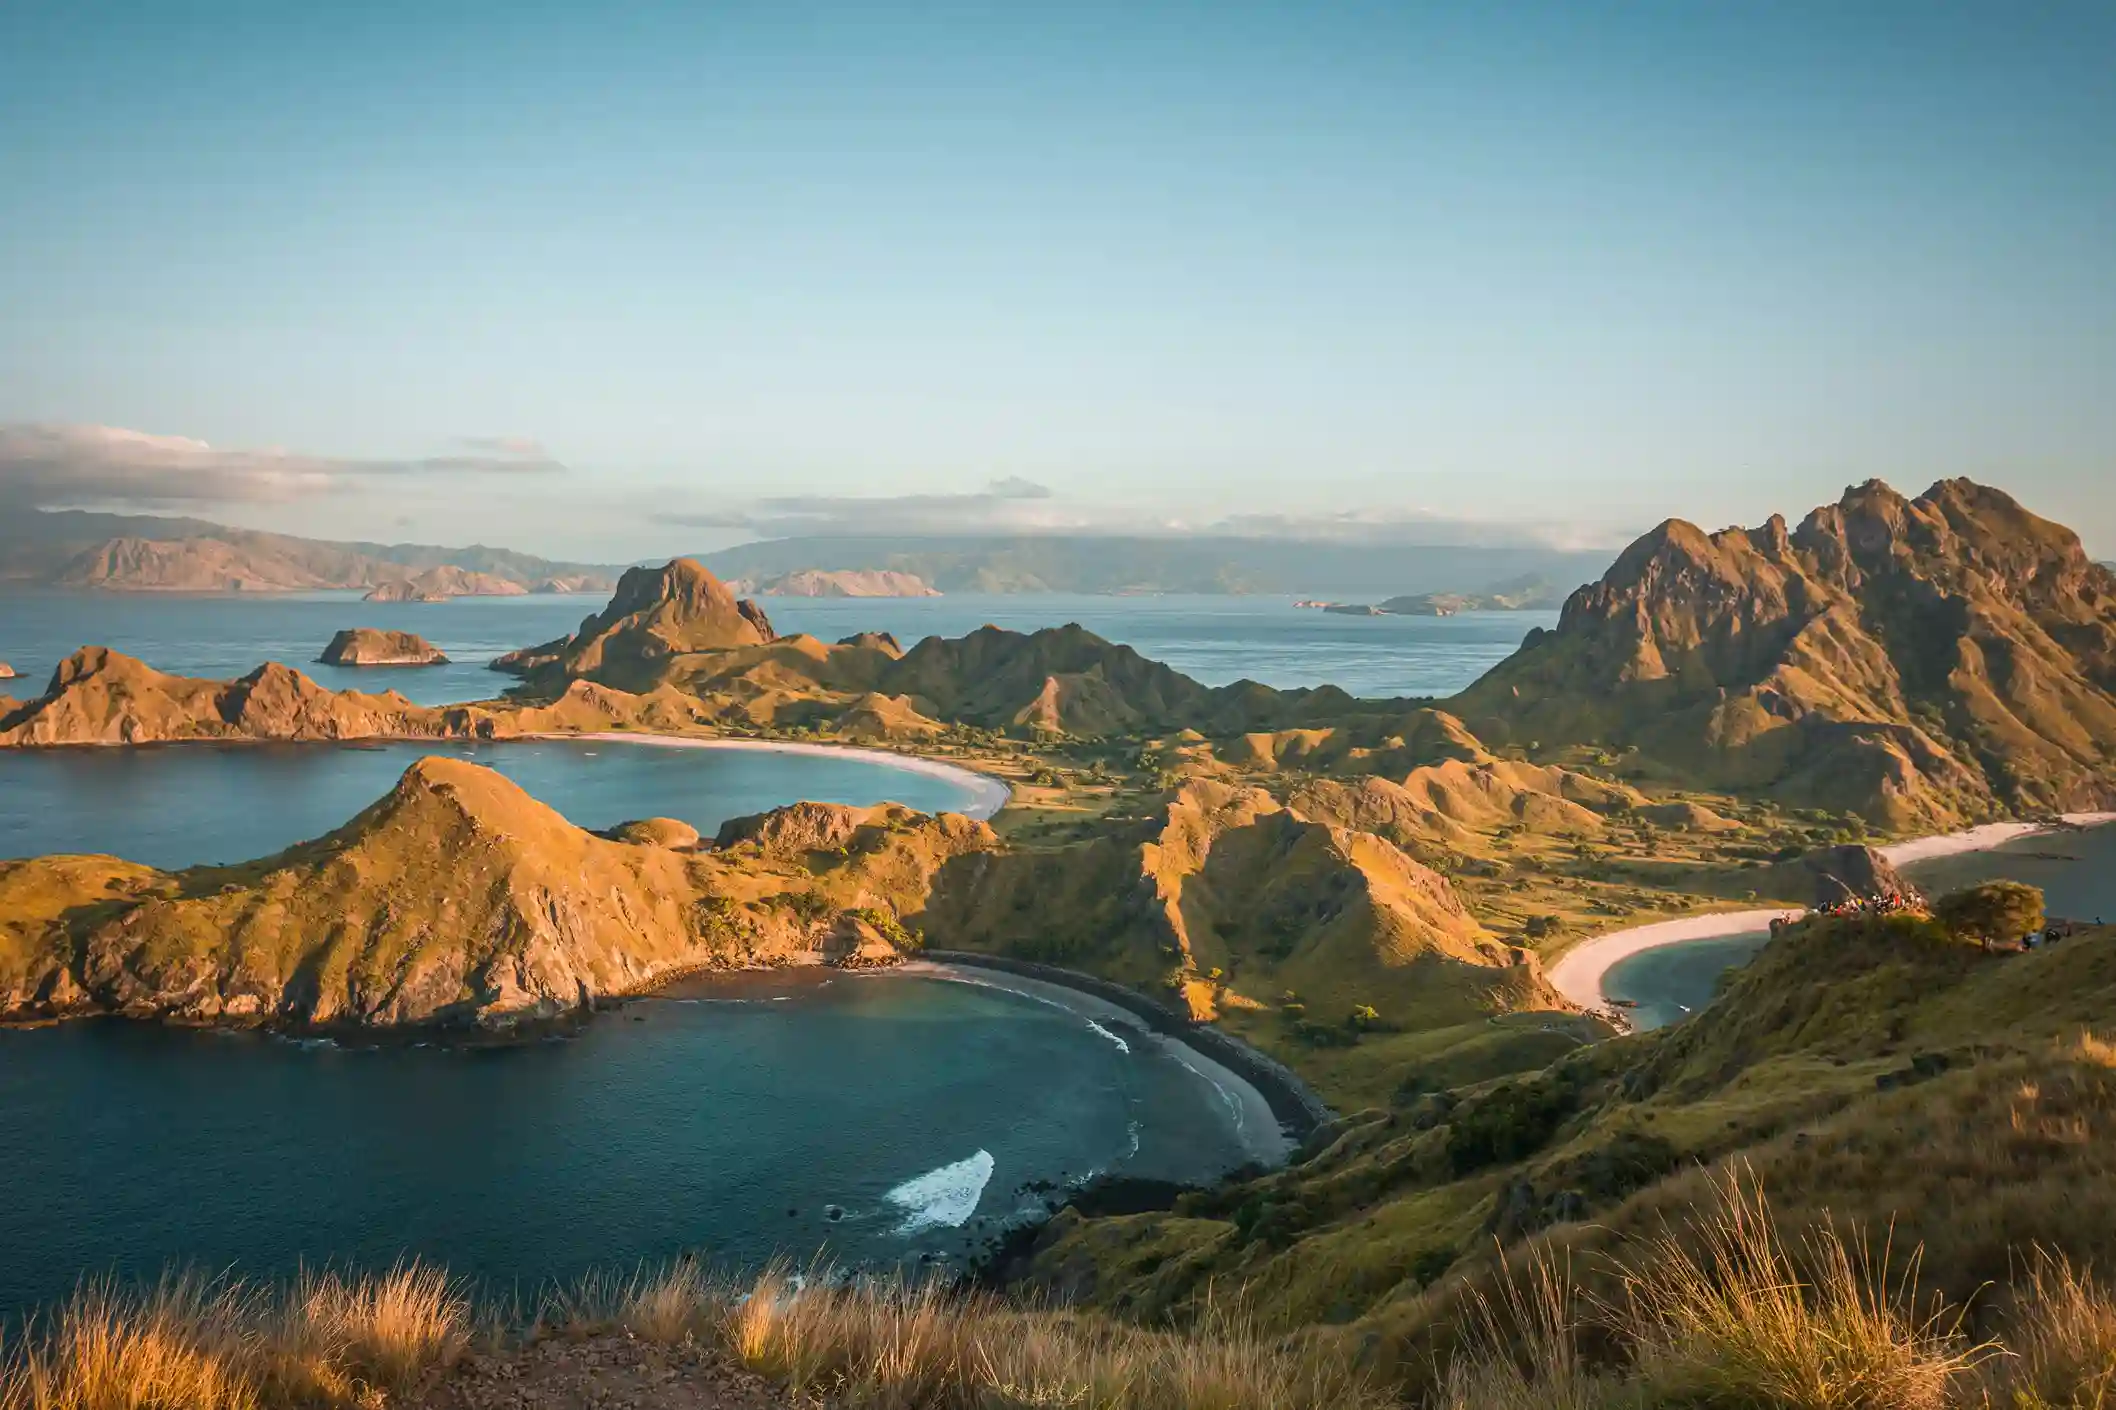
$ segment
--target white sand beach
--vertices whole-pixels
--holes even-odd
[[[1009,786],[993,776],[939,760],[878,749],[784,741],[696,737],[646,733],[604,732],[583,734],[549,733],[518,736],[524,739],[559,741],[589,741],[665,748],[742,750],[854,758],[948,780],[971,790],[974,799],[958,811],[975,819],[990,819],[1012,798]]]
[[[1589,939],[1564,954],[1548,972],[1550,983],[1570,1002],[1591,1012],[1607,1012],[1610,1004],[1601,983],[1613,965],[1638,954],[1665,946],[1767,932],[1772,918],[1799,913],[1796,907],[1779,906],[1693,916],[1625,929]],[[1893,866],[1934,858],[1991,849],[2018,838],[2057,830],[2038,823],[1991,823],[1955,832],[1888,845],[1877,849]],[[2061,819],[2068,827],[2090,827],[2116,822],[2116,812],[2066,813]]]

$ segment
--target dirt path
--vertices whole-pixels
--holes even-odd
[[[440,1373],[407,1402],[411,1410],[639,1410],[790,1410],[815,1403],[793,1399],[783,1390],[729,1361],[721,1352],[693,1345],[664,1347],[619,1334],[577,1340],[555,1337],[500,1354],[472,1354]]]

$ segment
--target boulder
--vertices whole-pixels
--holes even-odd
[[[610,840],[627,844],[685,850],[696,849],[702,839],[696,828],[681,820],[663,816],[621,823],[602,834]]]

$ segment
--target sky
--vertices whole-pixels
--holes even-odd
[[[2105,3],[1196,4],[367,4],[10,2],[0,7],[0,513],[59,503],[177,512],[328,537],[500,542],[565,558],[630,559],[783,533],[1007,528],[1530,536],[1573,545],[1616,544],[1672,514],[1713,528],[1803,511],[1874,475],[1912,492],[1953,474],[1990,480],[2116,558],[2116,11]]]

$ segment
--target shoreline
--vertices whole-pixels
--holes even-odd
[[[1609,970],[1622,961],[1651,950],[1703,940],[1726,939],[1768,931],[1771,920],[1806,908],[1784,905],[1690,916],[1632,927],[1589,938],[1562,955],[1546,974],[1549,983],[1566,999],[1587,1013],[1620,1018],[1602,987]],[[1899,866],[1936,858],[1991,850],[2019,838],[2116,823],[2116,812],[2062,814],[2059,825],[2020,822],[1990,823],[1955,832],[1903,841],[1874,849],[1891,864]]]
[[[1337,1116],[1293,1070],[1254,1047],[1211,1026],[1193,1023],[1139,992],[1089,974],[1007,956],[940,949],[928,951],[908,963],[928,966],[941,977],[1005,988],[1046,999],[1062,994],[1077,1012],[1082,1001],[1107,1010],[1122,1023],[1174,1045],[1214,1070],[1198,1074],[1214,1082],[1213,1072],[1223,1073],[1256,1095],[1268,1111],[1270,1124],[1296,1145]]]
[[[511,740],[539,742],[593,741],[679,749],[724,749],[834,757],[849,757],[942,779],[964,787],[974,796],[971,803],[957,812],[977,820],[990,820],[1012,799],[1012,788],[995,776],[945,761],[878,748],[793,741],[678,735],[643,732],[606,731],[591,733],[541,733],[512,736]],[[497,739],[477,743],[506,744],[511,739]]]
[[[1238,1073],[1172,1035],[1154,1032],[1138,1015],[1097,994],[1073,986],[950,961],[911,959],[872,973],[927,979],[999,991],[1050,1005],[1077,1016],[1121,1044],[1152,1042],[1208,1084],[1228,1115],[1234,1136],[1248,1157],[1273,1169],[1284,1166],[1297,1146],[1261,1090]]]
[[[949,781],[967,789],[973,799],[957,813],[986,822],[1012,801],[1012,787],[997,777],[951,762],[872,747],[758,739],[678,735],[648,732],[599,731],[590,733],[540,732],[487,737],[465,734],[382,734],[337,738],[284,739],[241,737],[152,740],[146,741],[98,740],[61,744],[0,746],[0,758],[10,753],[73,750],[138,750],[199,747],[245,748],[254,746],[362,748],[398,744],[503,746],[518,743],[589,741],[684,749],[729,749],[853,758]]]

